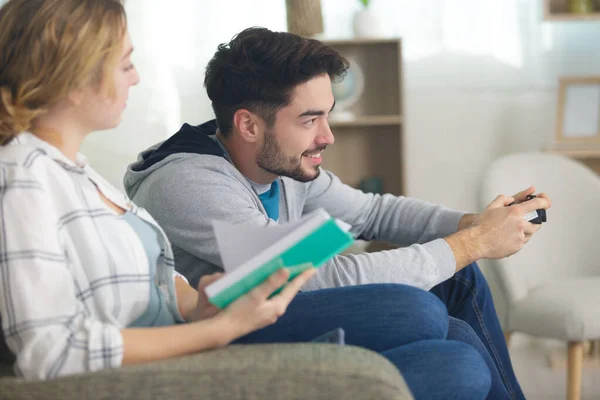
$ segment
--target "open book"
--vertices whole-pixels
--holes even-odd
[[[213,225],[218,247],[226,273],[222,278],[206,287],[206,292],[211,303],[222,309],[263,282],[281,266],[290,269],[290,280],[308,268],[318,267],[350,246],[354,240],[349,232],[350,226],[342,221],[333,219],[325,210],[320,209],[304,216],[299,220],[287,224],[268,227],[251,226],[242,224],[232,224],[222,221],[214,221]]]

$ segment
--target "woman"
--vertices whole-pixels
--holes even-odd
[[[273,298],[269,296],[286,282],[289,275],[282,269],[257,288],[222,311],[209,305],[203,288],[220,275],[205,278],[196,290],[174,272],[172,252],[165,234],[148,213],[117,192],[87,165],[79,150],[83,139],[92,132],[118,126],[130,89],[140,80],[131,60],[133,48],[127,32],[125,12],[119,0],[11,0],[0,9],[0,261],[0,312],[6,344],[16,356],[15,373],[29,379],[42,379],[165,359],[240,342],[259,342],[267,324],[284,338],[287,321],[303,322],[300,312],[287,316],[284,324],[274,324],[284,313],[301,286],[314,274],[314,268],[297,277]],[[383,285],[374,292],[372,286],[325,290],[319,295],[328,311],[327,320],[337,326],[354,323],[344,312],[345,305],[370,296],[371,300],[355,318],[379,323],[364,326],[353,344],[366,346],[386,356],[400,369],[416,398],[439,398],[484,399],[490,388],[490,373],[480,355],[469,345],[445,340],[448,328],[447,312],[439,300],[427,292],[398,285]],[[306,328],[295,340],[304,342],[322,333]],[[391,330],[386,324],[392,320],[407,326]],[[315,295],[302,292],[304,298]]]

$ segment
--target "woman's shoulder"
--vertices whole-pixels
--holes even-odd
[[[41,184],[49,180],[54,181],[63,179],[66,172],[48,153],[44,148],[37,145],[26,140],[17,140],[21,137],[17,137],[7,144],[0,147],[0,171],[2,171],[2,176],[0,176],[0,186],[5,185],[16,180],[21,180],[34,181]]]

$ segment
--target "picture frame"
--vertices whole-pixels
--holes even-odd
[[[559,79],[556,127],[556,135],[555,139],[556,143],[587,144],[600,144],[600,76],[588,76],[584,77],[563,77]]]

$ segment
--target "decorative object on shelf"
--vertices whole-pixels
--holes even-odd
[[[383,194],[383,182],[382,178],[378,177],[369,177],[362,179],[359,183],[359,189],[366,193]]]
[[[572,22],[595,21],[600,20],[600,2],[597,0],[542,0],[543,4],[543,12],[544,20],[549,21],[568,21]]]
[[[287,20],[288,32],[307,37],[314,36],[323,33],[323,20],[320,0],[286,0]]]
[[[589,145],[600,144],[600,76],[593,77],[562,77],[559,82],[557,109],[556,143],[563,143]]]
[[[362,9],[354,14],[353,21],[353,26],[354,36],[357,38],[367,38],[382,37],[384,33],[382,28],[383,26],[378,15],[371,10],[370,6],[371,0],[359,0],[363,7]]]
[[[332,83],[332,87],[333,93],[336,103],[335,107],[331,114],[331,119],[345,121],[354,119],[355,115],[349,109],[360,100],[363,95],[365,87],[365,76],[360,66],[353,58],[347,57],[350,65],[345,76],[341,81]]]
[[[594,12],[594,0],[568,0],[568,6],[569,12],[579,14],[586,14]]]

